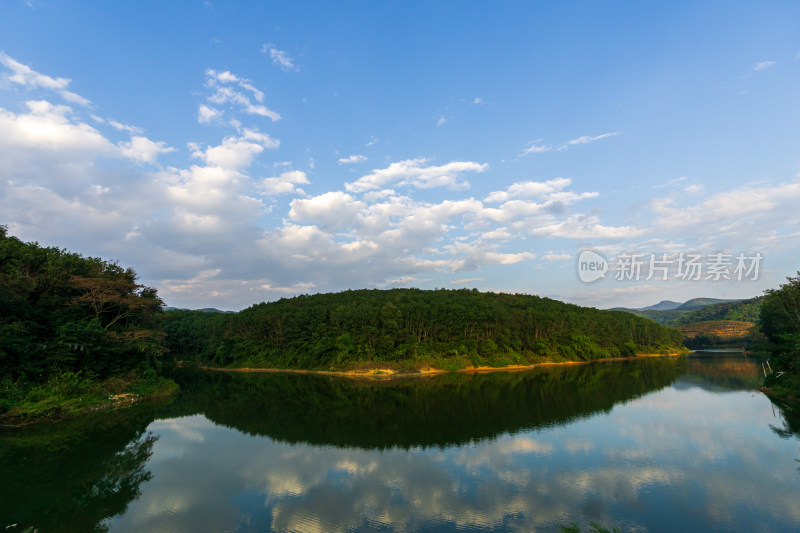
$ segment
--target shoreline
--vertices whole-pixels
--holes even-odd
[[[0,416],[0,430],[21,428],[43,423],[53,423],[86,415],[99,412],[121,410],[142,402],[175,396],[179,392],[179,387],[174,387],[169,390],[156,392],[150,394],[140,395],[130,392],[113,395],[106,400],[90,405],[83,406],[79,409],[68,412],[54,412],[42,417],[23,418],[5,413]]]
[[[509,365],[497,367],[485,366],[476,367],[472,366],[454,370],[446,370],[429,367],[420,369],[416,371],[403,371],[399,372],[390,368],[374,368],[362,370],[348,370],[344,371],[272,368],[227,368],[204,366],[197,366],[202,370],[226,372],[249,373],[288,373],[318,375],[322,375],[355,379],[377,379],[382,380],[398,378],[421,377],[426,377],[451,373],[465,373],[469,374],[503,372],[520,372],[540,367],[551,366],[584,365],[602,362],[627,361],[655,357],[677,357],[685,353],[654,354],[648,353],[629,357],[606,358],[587,361],[569,361],[536,363],[528,365]]]

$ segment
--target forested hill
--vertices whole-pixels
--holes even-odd
[[[757,323],[761,304],[761,296],[745,300],[723,300],[707,298],[696,298],[671,309],[665,309],[645,308],[641,309],[615,308],[611,310],[623,311],[647,318],[658,323],[674,327],[709,320],[728,320],[752,322]]]
[[[674,351],[681,346],[680,332],[628,313],[586,308],[532,295],[485,293],[474,290],[442,290],[394,289],[390,290],[358,290],[298,297],[255,305],[234,315],[224,315],[179,311],[165,312],[162,326],[167,333],[168,346],[176,357],[190,356],[220,366],[342,369],[369,362],[449,368],[477,365],[525,364],[550,360],[586,360],[633,355],[637,353]]]

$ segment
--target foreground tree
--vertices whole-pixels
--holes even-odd
[[[53,247],[42,247],[35,243],[26,243],[8,235],[6,226],[0,226],[0,376],[37,381],[42,381],[64,372],[90,372],[101,379],[130,372],[154,372],[158,367],[158,359],[165,351],[164,334],[154,327],[164,305],[154,289],[138,284],[135,271],[97,258],[88,258]]]
[[[800,271],[797,276],[787,278],[787,282],[783,284],[777,289],[767,290],[761,308],[761,330],[768,340],[771,346],[773,366],[780,370],[786,371],[796,375],[800,373]]]

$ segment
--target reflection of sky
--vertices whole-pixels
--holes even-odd
[[[383,451],[286,444],[217,426],[201,415],[153,422],[149,429],[160,436],[148,465],[154,479],[142,485],[142,496],[130,504],[126,514],[108,521],[111,531],[265,531],[329,532],[355,530],[501,530],[510,531],[557,530],[559,525],[592,520],[627,531],[721,530],[760,531],[795,531],[800,529],[800,476],[795,459],[799,456],[797,439],[781,440],[768,427],[776,422],[768,398],[749,392],[716,394],[697,387],[681,389],[670,388],[615,407],[611,412],[575,422],[567,426],[519,433],[455,447]]]

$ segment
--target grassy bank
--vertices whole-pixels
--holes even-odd
[[[768,396],[793,403],[800,403],[800,374],[792,373],[787,372],[779,376],[772,374],[767,377],[762,391]]]
[[[72,417],[87,412],[122,407],[147,398],[171,395],[177,392],[179,386],[171,380],[154,375],[141,376],[134,373],[121,377],[114,377],[102,380],[83,373],[63,372],[43,383],[16,382],[7,377],[0,381],[0,425],[16,426],[45,421],[49,421]]]

